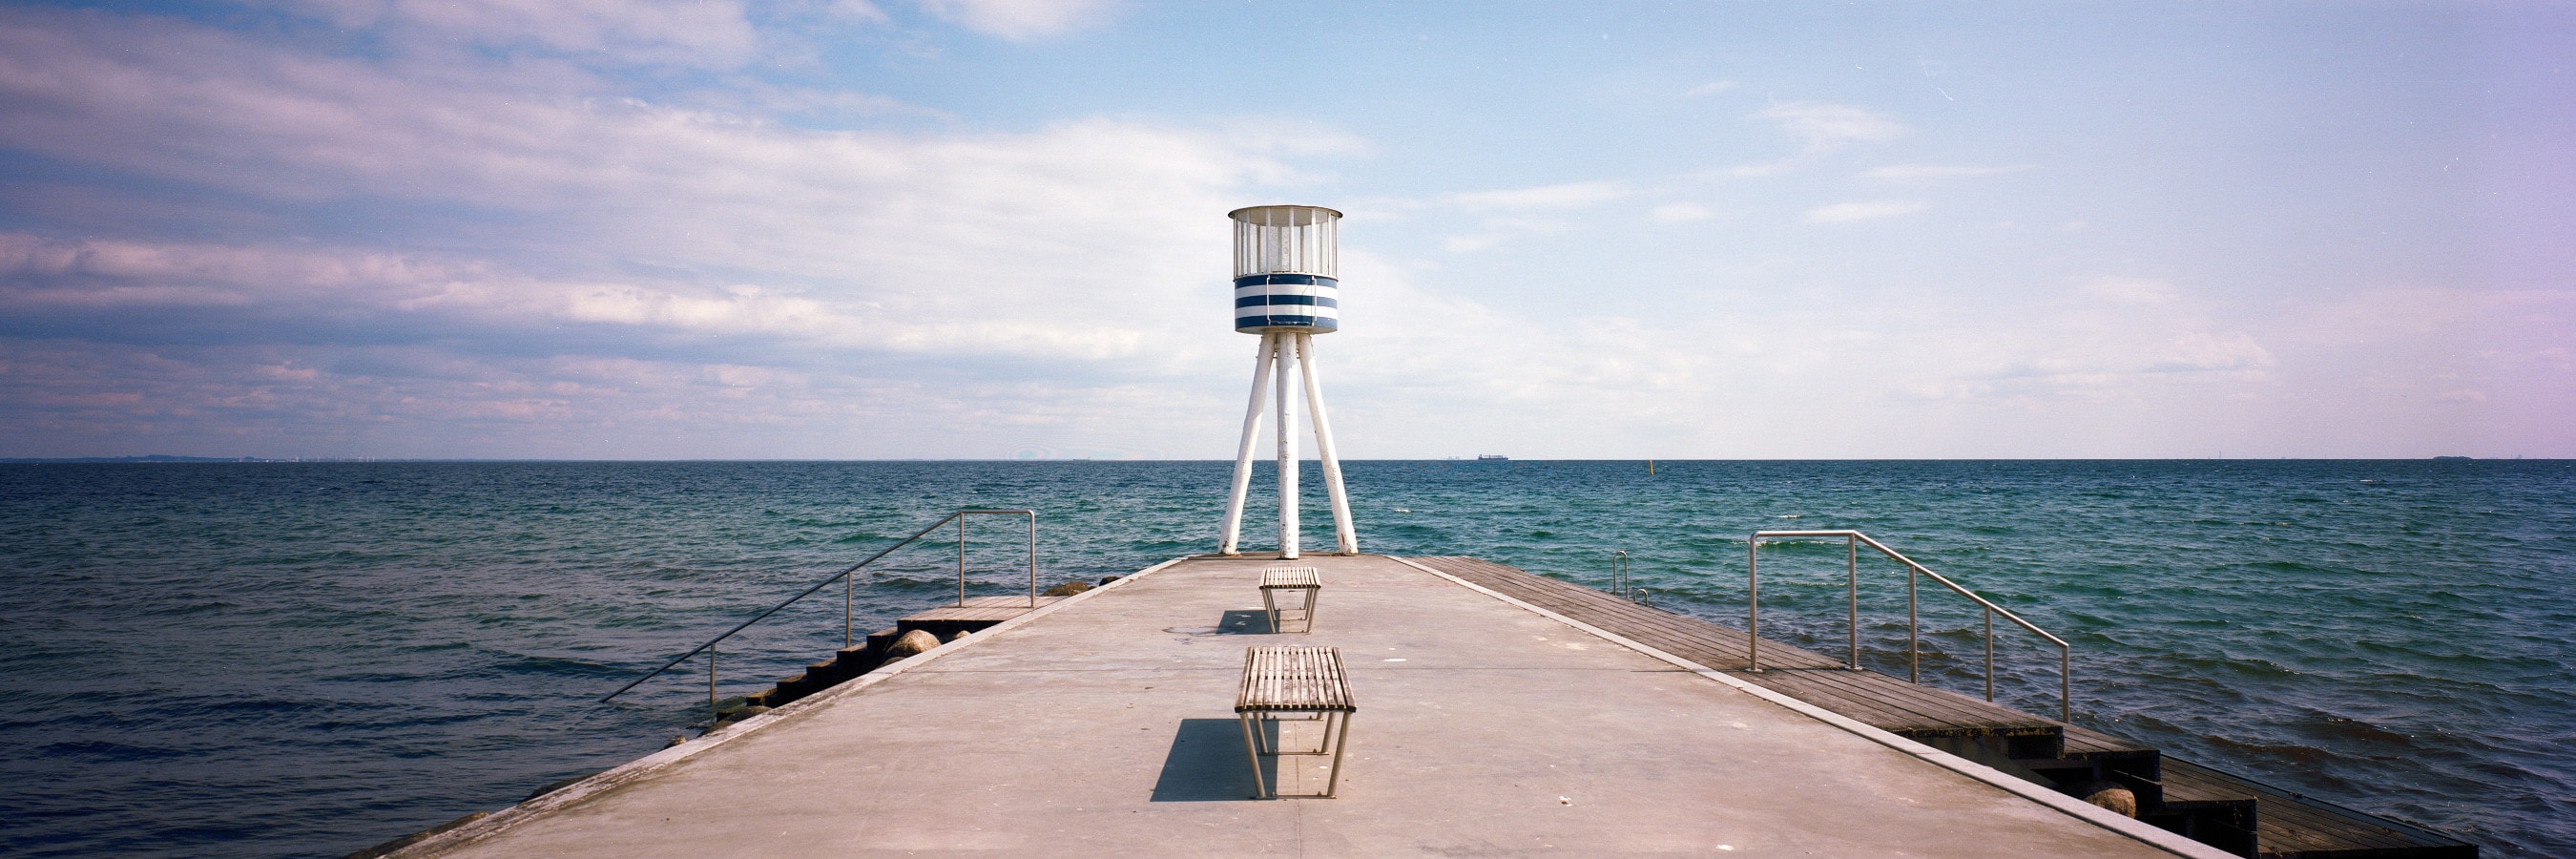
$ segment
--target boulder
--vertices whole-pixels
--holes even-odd
[[[1077,580],[1065,582],[1050,588],[1042,592],[1044,596],[1067,597],[1081,593],[1096,587],[1088,582]]]
[[[2138,813],[2138,803],[2134,792],[2110,782],[2098,781],[2083,786],[2076,793],[2086,802],[2121,814],[2134,819]]]
[[[887,661],[909,657],[937,648],[941,643],[936,636],[926,631],[916,629],[907,632],[892,643],[887,649]]]
[[[950,641],[955,641],[962,640],[973,634],[971,630],[959,630],[950,637]]]

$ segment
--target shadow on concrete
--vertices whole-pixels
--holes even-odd
[[[1255,790],[1240,723],[1235,719],[1182,719],[1149,801],[1159,802],[1254,801]],[[1265,758],[1265,770],[1274,762]],[[1266,781],[1271,775],[1266,772],[1262,776]]]
[[[1273,632],[1267,613],[1261,610],[1228,610],[1223,613],[1217,625],[1220,634],[1269,634]]]

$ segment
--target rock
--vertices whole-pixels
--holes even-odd
[[[1069,597],[1094,588],[1095,586],[1088,582],[1076,580],[1065,582],[1050,588],[1041,593],[1045,596]]]
[[[665,746],[665,749],[675,747],[684,744],[688,739],[685,735],[679,734],[673,734]]]
[[[966,630],[960,630],[950,637],[951,642],[965,639],[972,634],[972,631]]]
[[[2137,799],[2133,792],[2110,782],[2098,781],[2087,784],[2076,792],[2086,802],[2121,814],[2134,819],[2138,813]]]
[[[1111,575],[1102,577],[1097,584],[1105,586],[1115,581],[1119,580],[1122,576]]]
[[[913,656],[937,648],[941,643],[936,636],[926,631],[915,629],[907,632],[892,643],[887,650],[887,661]]]
[[[718,712],[716,727],[722,727],[771,710],[769,706],[755,705],[746,705]]]
[[[475,812],[422,831],[390,840],[346,855],[343,859],[375,859],[428,839],[434,836],[487,817],[489,812]]]
[[[520,802],[527,802],[587,779],[597,773],[592,773],[561,779],[547,784],[527,794]]]

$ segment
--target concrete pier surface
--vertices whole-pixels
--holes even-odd
[[[1325,584],[1313,633],[1268,634],[1256,585],[1267,559],[1187,559],[1160,566],[414,845],[399,856],[858,855],[992,853],[1052,855],[1199,855],[1638,854],[1992,857],[2226,855],[1965,761],[1622,643],[1421,567],[1385,557],[1309,557],[1292,563],[1321,568]],[[1247,645],[1327,645],[1341,648],[1357,703],[1337,798],[1259,800],[1232,706]],[[1282,758],[1281,788],[1320,788],[1321,759]]]

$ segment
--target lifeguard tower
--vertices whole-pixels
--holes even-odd
[[[1275,394],[1280,558],[1299,558],[1299,485],[1296,399],[1290,393],[1291,378],[1300,378],[1334,518],[1337,554],[1357,555],[1358,545],[1314,358],[1312,336],[1338,330],[1337,224],[1342,212],[1317,206],[1275,205],[1243,208],[1228,213],[1234,224],[1233,306],[1236,331],[1261,336],[1219,550],[1221,555],[1239,555],[1241,520],[1262,423]]]

